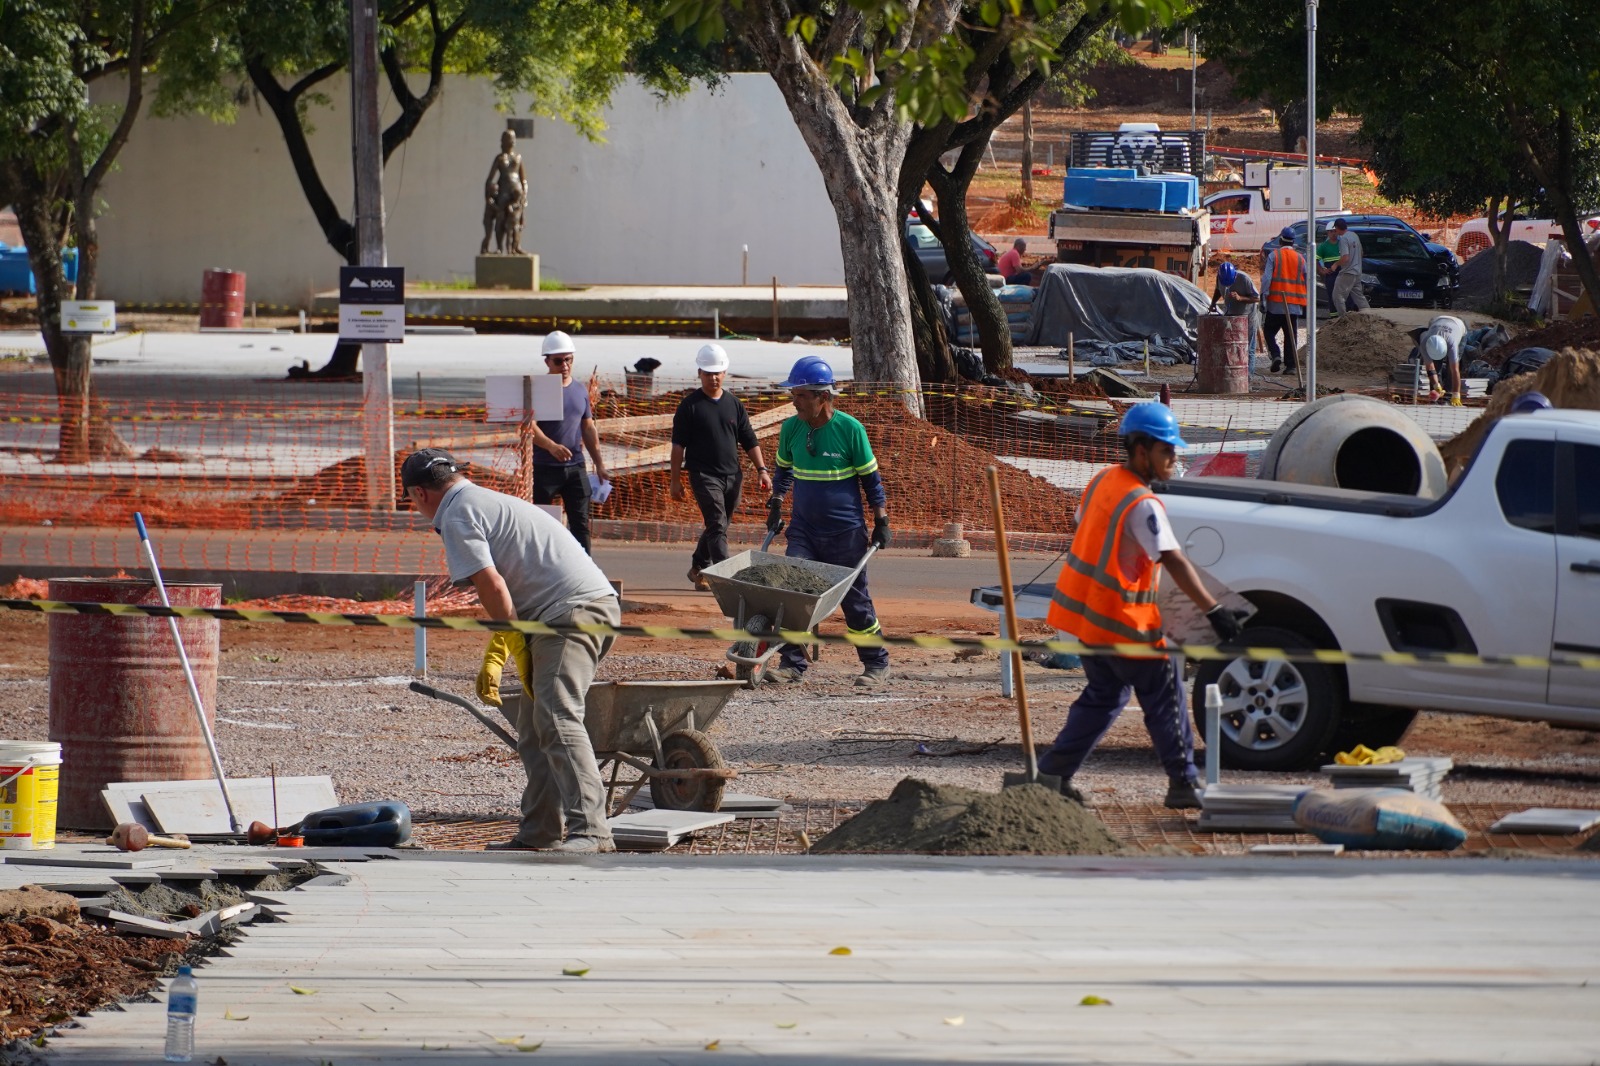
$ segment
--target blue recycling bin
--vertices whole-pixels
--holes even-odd
[[[32,272],[26,248],[22,246],[6,246],[0,243],[0,295],[34,295],[38,289]],[[76,248],[63,249],[63,273],[67,282],[76,283],[78,271],[78,256]]]

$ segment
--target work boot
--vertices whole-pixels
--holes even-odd
[[[592,854],[616,852],[615,843],[609,839],[603,840],[588,836],[573,836],[560,843],[542,850],[550,853],[573,854]]]
[[[1170,781],[1163,804],[1166,808],[1176,810],[1195,810],[1203,808],[1197,781],[1179,779]]]
[[[856,677],[854,682],[857,687],[870,688],[880,688],[890,680],[890,669],[886,666],[880,667],[867,667],[862,674]]]
[[[1282,363],[1278,360],[1273,360],[1270,365],[1270,372],[1273,374],[1278,374],[1282,372]]]
[[[764,672],[762,678],[765,683],[772,684],[789,684],[796,683],[802,680],[802,672],[791,667],[778,667]]]
[[[709,590],[709,583],[704,580],[701,570],[692,567],[688,572],[687,576],[689,581],[694,588],[701,591]]]
[[[1087,806],[1086,800],[1082,792],[1073,785],[1070,778],[1062,778],[1059,787],[1060,794],[1065,798],[1081,805]]]

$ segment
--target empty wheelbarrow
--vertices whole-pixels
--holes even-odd
[[[608,811],[625,807],[647,782],[651,787],[652,802],[659,808],[712,812],[718,811],[727,782],[736,776],[703,729],[717,719],[733,693],[744,686],[741,681],[718,680],[710,681],[626,681],[593,683],[586,696],[585,725],[603,775],[608,773]],[[415,692],[461,706],[515,750],[517,736],[471,701],[414,680],[409,687]],[[514,723],[525,695],[518,682],[501,689],[503,717]],[[618,780],[624,764],[640,774],[635,780]],[[627,790],[618,804],[610,802],[619,787]]]
[[[811,632],[838,607],[859,573],[864,569],[877,548],[869,547],[855,568],[768,553],[772,535],[767,536],[761,550],[745,551],[700,572],[727,618],[757,639],[733,643],[725,657],[735,664],[736,677],[750,686],[759,684],[761,676],[783,644],[773,637],[782,630]],[[816,575],[830,583],[825,592],[813,594],[738,580],[735,576],[751,566],[778,564],[795,567]]]

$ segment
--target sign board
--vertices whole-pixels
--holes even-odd
[[[560,421],[564,414],[563,406],[562,379],[560,374],[541,373],[532,375],[492,375],[485,378],[486,423],[520,423],[527,417],[524,407],[524,382],[525,376],[531,385],[534,421]]]
[[[116,333],[115,302],[96,300],[92,301],[61,301],[61,328],[64,333]]]
[[[404,341],[405,314],[404,297],[404,269],[400,267],[342,266],[340,272],[339,337],[340,341],[400,343]]]

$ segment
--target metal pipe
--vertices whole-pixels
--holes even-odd
[[[414,630],[414,671],[417,677],[427,678],[427,651],[426,628],[419,626]],[[414,616],[419,619],[427,617],[427,582],[419,580],[414,582]]]
[[[1306,0],[1307,68],[1306,200],[1307,222],[1306,240],[1308,285],[1308,303],[1304,401],[1310,403],[1317,399],[1316,352],[1317,315],[1316,236],[1315,232],[1316,210],[1315,182],[1316,166],[1316,39],[1318,0]]]
[[[227,812],[232,833],[241,833],[243,829],[235,811],[212,730],[207,720],[192,668],[184,647],[175,617],[169,617],[168,622],[195,710]],[[170,608],[171,604],[141,512],[136,512],[134,517],[139,537],[163,606]]]

